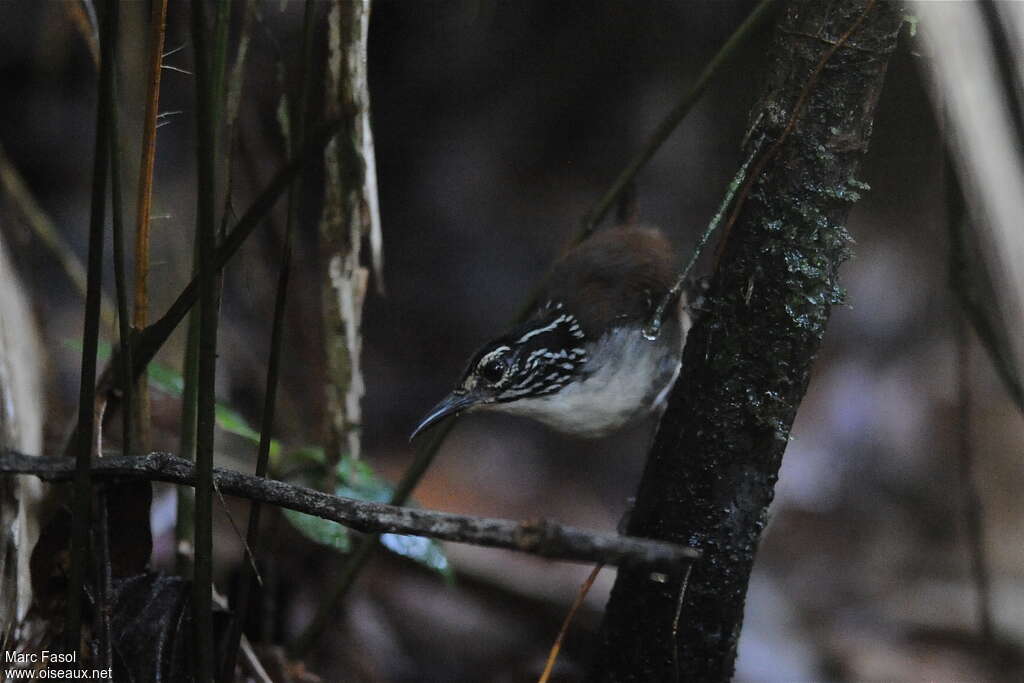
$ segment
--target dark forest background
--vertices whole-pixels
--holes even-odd
[[[370,33],[370,81],[384,242],[384,291],[371,287],[364,318],[364,459],[393,478],[412,458],[407,436],[421,414],[448,389],[470,353],[510,320],[591,207],[754,3],[719,0],[548,2],[541,0],[380,0],[374,4]],[[872,187],[850,216],[856,256],[841,271],[849,304],[836,308],[789,446],[751,586],[738,663],[737,680],[973,680],[981,670],[976,601],[966,549],[958,468],[957,306],[948,286],[948,249],[940,182],[942,150],[918,45],[907,36],[893,58],[861,179]],[[328,680],[520,680],[537,671],[587,568],[464,546],[449,546],[454,585],[395,557],[377,557],[307,666]],[[427,508],[510,518],[550,517],[589,528],[615,529],[643,468],[639,433],[600,443],[569,443],[525,422],[488,416],[462,418],[415,497]],[[0,3],[0,144],[76,253],[85,254],[96,68],[63,2]],[[700,102],[636,180],[639,219],[664,229],[683,259],[713,213],[741,159],[740,147],[771,43],[765,30],[722,69]],[[991,599],[999,647],[1015,653],[1024,640],[1024,499],[1019,447],[1024,425],[976,342],[970,342],[971,432],[992,577]],[[255,424],[259,420],[282,212],[277,224],[258,231],[226,271],[217,395]],[[28,226],[0,203],[0,223],[21,279],[31,292],[48,359],[46,452],[59,448],[74,421],[82,322],[81,296]],[[153,311],[162,311],[188,279],[194,212],[192,76],[165,70],[160,110],[177,111],[159,131],[155,193]],[[299,227],[277,435],[293,447],[322,442],[324,429],[316,206],[310,205]],[[263,23],[254,28],[236,154],[235,207],[243,207],[284,157],[274,112],[280,92],[276,56],[296,64],[302,4],[262,2]],[[343,559],[271,518],[274,533],[266,576],[275,590],[264,633],[292,634],[309,619]],[[123,2],[121,111],[125,140],[136,141],[143,109],[144,26],[147,3]],[[567,680],[582,671],[614,574],[604,571],[573,628],[561,663]],[[152,511],[157,565],[171,566],[174,505],[169,489],[159,487]],[[176,449],[178,403],[154,393],[155,448]],[[215,547],[222,586],[240,557],[237,537],[219,514]],[[226,466],[251,467],[255,448],[243,439],[219,433],[217,450]],[[187,3],[170,3],[167,48],[187,43]],[[158,360],[180,368],[183,333]],[[188,71],[192,52],[185,49],[165,61]],[[127,174],[136,173],[137,153],[129,145]]]

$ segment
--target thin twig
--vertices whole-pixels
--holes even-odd
[[[668,138],[697,102],[722,65],[739,50],[769,16],[775,0],[762,0],[746,19],[728,39],[702,71],[695,82],[657,127],[636,157],[619,175],[605,194],[583,218],[581,231],[577,241],[581,241],[593,232],[638,173]]]
[[[726,194],[717,211],[697,243],[688,262],[669,291],[662,297],[643,330],[644,336],[650,340],[656,339],[659,333],[670,305],[677,300],[688,277],[697,262],[708,242],[720,223],[725,212],[732,202],[740,185],[744,182],[749,166],[760,150],[764,139],[762,135],[749,154],[729,185]]]
[[[246,536],[242,534],[240,529],[232,513],[215,478],[213,481],[213,488],[221,505],[221,509],[228,521],[233,531],[243,547],[243,561],[248,563],[253,572],[258,583],[262,586],[262,578],[256,564],[255,556],[250,546]],[[237,619],[242,615],[235,615],[237,621],[244,621],[244,619]]]
[[[245,68],[251,36],[251,26],[255,12],[253,0],[245,0],[242,12],[242,21],[239,33],[237,51],[225,86],[224,103],[224,154],[223,207],[220,229],[221,236],[226,235],[229,221],[234,218],[232,207],[232,198],[234,178],[233,161],[236,143],[235,128],[237,123],[242,91],[245,80]]]
[[[182,44],[163,53],[162,54],[162,59],[166,59],[166,58],[175,54],[185,49],[188,45],[188,42]]]
[[[50,216],[40,205],[2,146],[0,144],[0,186],[9,198],[25,223],[35,236],[57,260],[61,268],[73,286],[84,299],[87,293],[87,279],[85,269],[80,258],[58,229]],[[101,319],[105,325],[113,325],[116,318],[115,308],[105,295],[101,292]]]
[[[547,683],[549,679],[560,652],[566,634],[575,616],[600,572],[603,568],[603,564],[597,564],[591,571],[588,577],[578,591],[575,599],[564,619],[554,642],[551,648],[543,671],[537,683]]]
[[[643,566],[653,570],[672,571],[701,558],[701,551],[674,543],[601,532],[592,532],[542,519],[518,522],[513,520],[469,516],[416,508],[403,507],[336,496],[309,488],[214,467],[213,475],[225,495],[249,499],[330,520],[364,533],[388,533],[420,536],[454,542],[511,550],[556,560],[624,566]],[[198,469],[188,461],[167,453],[156,452],[140,457],[113,456],[94,460],[92,474],[96,480],[149,480],[195,487]],[[0,473],[33,475],[50,482],[70,481],[74,475],[74,463],[63,457],[29,456],[8,449],[0,453]]]
[[[682,579],[676,602],[676,607],[672,623],[671,634],[673,646],[672,649],[674,680],[675,683],[679,683],[680,679],[680,675],[678,653],[678,635],[682,612],[687,588],[692,570],[692,564],[686,566],[684,575]]]
[[[167,64],[162,64],[160,68],[190,76],[194,75],[191,71],[175,66]]]
[[[994,632],[990,594],[990,575],[984,545],[984,531],[983,508],[975,477],[971,430],[970,348],[969,332],[964,316],[960,314],[957,318],[957,377],[959,401],[958,406],[959,419],[958,440],[958,465],[961,495],[961,504],[971,565],[971,575],[975,585],[978,624],[981,643],[988,655],[993,654]]]
[[[98,24],[95,9],[91,0],[81,0],[64,3],[71,19],[86,45],[94,65],[98,68],[100,64],[100,54],[98,42]]]
[[[270,678],[252,647],[247,638],[243,636],[240,642],[240,652],[243,656],[243,660],[245,667],[249,669],[251,675],[256,679],[257,683],[274,683]]]
[[[81,626],[81,604],[91,523],[92,487],[90,468],[95,426],[96,377],[102,279],[104,220],[108,169],[111,102],[113,98],[114,58],[117,37],[118,11],[116,0],[110,0],[104,10],[100,42],[102,52],[96,126],[88,254],[87,283],[78,418],[75,447],[75,472],[70,567],[67,598],[65,645],[67,652],[78,652]]]

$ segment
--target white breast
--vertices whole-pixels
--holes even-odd
[[[679,372],[681,345],[678,330],[663,330],[662,334],[672,334],[672,340],[662,338],[653,342],[643,338],[639,328],[631,326],[613,329],[588,348],[587,366],[597,369],[581,381],[573,382],[554,394],[489,405],[490,409],[533,418],[561,432],[586,438],[602,437],[648,415],[663,403]]]

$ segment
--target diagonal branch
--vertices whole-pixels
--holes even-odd
[[[340,123],[337,119],[323,123],[309,138],[301,150],[283,167],[276,174],[215,250],[212,265],[217,272],[221,271],[269,212],[280,197],[308,162],[320,153],[324,147],[338,132]],[[197,275],[186,286],[164,315],[135,336],[133,342],[132,377],[138,378],[199,298],[199,284]],[[96,395],[106,401],[108,417],[118,407],[118,397],[115,391],[119,354],[115,354],[97,381]],[[78,436],[77,428],[70,437],[65,451],[69,453]]]
[[[365,533],[388,533],[423,536],[436,539],[512,550],[557,560],[625,566],[642,566],[648,571],[675,568],[700,558],[700,552],[677,544],[600,532],[592,532],[542,519],[520,522],[503,519],[476,517],[362,501],[332,495],[301,486],[214,467],[214,480],[222,493],[321,517]],[[91,473],[94,480],[150,480],[195,487],[196,471],[192,463],[168,453],[155,452],[141,457],[107,457],[93,460]],[[0,453],[0,473],[33,475],[51,483],[73,480],[75,463],[67,458],[30,456],[8,450]]]

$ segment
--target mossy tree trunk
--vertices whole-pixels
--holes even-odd
[[[644,570],[621,570],[611,596],[591,679],[614,681],[718,681],[732,677],[749,577],[794,417],[804,393],[832,306],[844,297],[836,273],[849,252],[850,239],[844,224],[862,186],[854,177],[868,145],[874,111],[902,20],[899,8],[884,1],[874,5],[866,0],[793,0],[787,4],[776,27],[775,52],[760,100],[752,112],[751,146],[762,140],[763,167],[755,160],[753,168],[760,173],[726,239],[704,311],[688,338],[682,370],[650,454],[628,533],[690,544],[705,553],[693,567],[681,606],[677,606],[682,577],[657,582]]]

